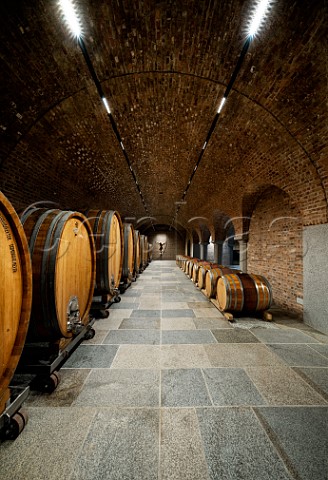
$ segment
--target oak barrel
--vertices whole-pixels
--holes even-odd
[[[114,290],[119,287],[123,265],[124,246],[123,225],[120,215],[117,211],[107,210],[90,210],[85,214],[88,218],[94,237],[96,248],[96,279],[95,294],[114,294]]]
[[[199,282],[198,281],[198,276],[199,268],[204,265],[210,265],[210,262],[206,261],[199,261],[195,263],[194,263],[192,267],[192,281],[195,283]]]
[[[85,216],[79,212],[42,209],[34,209],[23,213],[21,219],[28,241],[32,260],[33,280],[33,303],[28,337],[28,341],[40,341],[45,340],[54,341],[63,338],[69,338],[75,334],[75,329],[89,321],[89,313],[94,289],[96,260],[94,243],[90,225]]]
[[[200,289],[204,289],[205,287],[205,280],[207,271],[213,268],[215,268],[219,266],[216,264],[204,264],[199,267],[198,272],[197,282],[198,286]]]
[[[0,191],[0,319],[0,414],[2,413],[9,396],[8,387],[16,368],[22,352],[28,329],[32,304],[32,270],[29,249],[25,233],[18,216],[8,199]]]
[[[210,298],[216,297],[217,287],[217,282],[219,278],[226,274],[227,274],[235,272],[237,271],[232,269],[231,268],[220,265],[217,266],[217,267],[209,269],[206,273],[205,278],[205,292],[207,297]]]
[[[251,274],[239,273],[230,273],[220,278],[217,284],[217,299],[220,309],[224,311],[230,310],[239,312],[243,311],[247,311],[251,312],[256,311],[262,311],[270,308],[272,301],[272,290],[269,281],[263,276]]]
[[[123,223],[124,241],[124,247],[123,264],[122,275],[121,277],[123,281],[127,280],[131,281],[134,275],[135,253],[135,249],[134,228],[132,224],[128,223]]]
[[[135,252],[135,258],[134,269],[137,274],[139,273],[141,260],[141,247],[140,232],[137,230],[136,229],[134,234]]]

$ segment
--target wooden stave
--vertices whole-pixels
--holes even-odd
[[[135,251],[134,228],[132,224],[127,223],[123,223],[124,243],[124,247],[123,266],[121,279],[127,280],[125,279],[131,280],[134,274],[135,270],[134,266],[135,264]]]
[[[112,210],[89,210],[86,214],[92,229],[92,233],[95,238],[96,250],[96,275],[95,294],[109,294],[113,295],[116,289],[118,289],[120,281],[122,275],[124,255],[124,245],[123,224],[119,212]],[[121,242],[121,247],[119,252],[117,252],[119,259],[119,267],[117,271],[113,273],[109,272],[109,266],[107,249],[103,247],[110,244],[111,228],[114,217],[115,217],[118,223]],[[112,281],[112,276],[114,276],[114,284]]]
[[[83,324],[87,324],[89,320],[89,312],[92,301],[95,279],[96,259],[95,246],[90,225],[86,217],[80,212],[40,209],[34,209],[24,215],[23,224],[30,248],[32,260],[33,280],[33,300],[30,326],[27,337],[29,341],[37,341],[46,340],[55,341],[61,338],[71,338],[73,334],[60,326],[57,310],[59,307],[55,293],[57,257],[61,237],[68,222],[74,219],[79,220],[85,229],[89,241],[91,262],[90,283],[88,291],[86,304],[81,314],[81,320]],[[48,251],[57,253],[49,257],[43,253]],[[54,250],[53,241],[57,242]]]
[[[15,336],[7,347],[8,351],[11,352],[8,356],[7,360],[3,357],[3,369],[0,378],[0,414],[2,413],[10,396],[9,386],[22,353],[28,330],[32,305],[32,267],[30,254],[27,239],[23,227],[17,214],[13,206],[2,192],[0,192],[0,212],[3,228],[10,229],[11,239],[6,238],[12,242],[13,248],[16,256],[16,260],[19,264],[19,269],[21,280],[21,301],[17,321],[17,326]],[[5,315],[1,314],[0,321],[4,321]],[[5,334],[0,339],[6,341]],[[6,351],[4,347],[1,347],[2,351]]]
[[[211,268],[208,269],[205,274],[205,288],[206,294],[208,298],[212,298],[216,297],[216,288],[218,279],[226,273],[231,273],[234,271],[228,267],[227,267],[220,265],[211,265]]]
[[[140,232],[137,230],[135,230],[135,236],[134,234],[135,244],[135,260],[134,267],[136,274],[138,274],[140,270],[141,249],[140,238]]]
[[[192,267],[192,273],[191,278],[194,283],[197,283],[198,281],[198,275],[199,269],[202,265],[206,265],[211,263],[207,261],[199,261],[195,263],[194,263]]]
[[[212,267],[210,264],[208,265],[204,265],[200,266],[198,273],[198,287],[202,289],[204,288],[205,284],[205,279],[207,271],[211,269]]]

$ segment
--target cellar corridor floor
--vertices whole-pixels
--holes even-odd
[[[249,318],[230,324],[172,261],[153,261],[122,297],[121,303],[112,305],[108,319],[97,320],[95,337],[79,346],[61,370],[62,382],[53,394],[31,394],[24,405],[29,414],[29,423],[16,441],[0,444],[0,480],[278,480],[328,480],[328,337],[295,320],[279,315],[270,323]]]

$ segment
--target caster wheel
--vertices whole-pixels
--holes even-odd
[[[91,329],[87,331],[84,337],[85,340],[90,340],[90,339],[94,338],[95,334],[95,330],[91,328]]]
[[[114,296],[114,302],[116,303],[120,303],[121,301],[121,297],[120,296],[116,296],[115,298]]]
[[[21,408],[20,410],[19,410],[11,417],[9,422],[5,430],[4,434],[4,438],[7,440],[14,440],[18,437],[25,427],[28,421],[28,416],[27,411]]]
[[[60,382],[60,376],[58,372],[53,372],[44,382],[42,385],[42,391],[45,393],[52,393],[58,386]]]

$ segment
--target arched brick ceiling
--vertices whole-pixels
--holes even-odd
[[[85,28],[84,40],[116,121],[148,208],[156,223],[171,225],[176,203],[182,196],[242,47],[253,0],[99,1],[82,0],[78,3]],[[206,217],[215,231],[215,214],[226,218],[250,215],[258,193],[271,184],[283,189],[302,212],[305,224],[326,222],[328,180],[326,80],[327,64],[327,13],[324,0],[300,1],[276,0],[267,27],[252,44],[233,89],[179,214],[178,224],[188,228],[190,217]],[[0,56],[1,108],[0,117],[1,188],[18,208],[39,200],[57,201],[62,208],[95,208],[116,209],[124,216],[139,219],[145,216],[145,210],[76,41],[71,38],[58,14],[57,1],[1,1]]]

